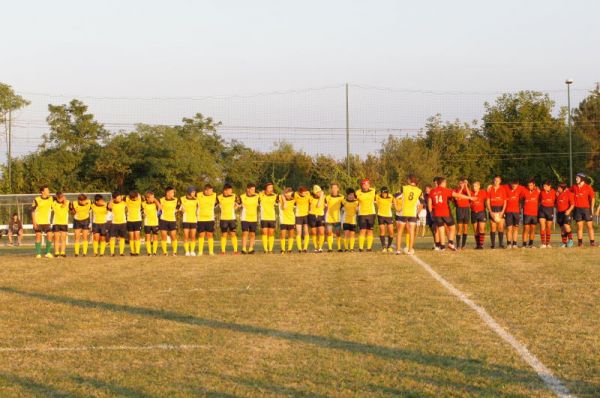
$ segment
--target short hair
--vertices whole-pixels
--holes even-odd
[[[502,176],[499,175],[495,175],[493,179],[494,179],[498,178],[502,180]]]
[[[147,196],[152,195],[154,195],[154,192],[149,190],[145,192],[146,197]]]
[[[447,179],[444,177],[438,177],[436,178],[436,182],[439,186],[440,185]]]
[[[528,180],[528,184],[536,184],[536,183],[535,179],[532,178]]]
[[[225,185],[224,183],[223,190],[231,189],[233,188],[231,184],[230,183],[226,183]]]
[[[103,195],[99,194],[96,194],[94,197],[94,201],[104,200],[103,199]]]
[[[213,186],[212,185],[207,183],[206,185],[205,183],[204,190],[209,189],[213,189]]]
[[[248,189],[252,188],[256,188],[256,184],[252,183],[248,183],[246,188]]]
[[[409,183],[417,184],[418,182],[418,180],[416,176],[412,174],[408,176],[408,179]]]
[[[564,182],[560,182],[558,185],[558,187],[563,188],[561,189],[566,189],[567,187],[567,183],[563,181]]]
[[[293,192],[293,189],[291,187],[287,187],[284,189],[284,193],[289,193]]]
[[[12,216],[13,217],[17,216],[18,218],[18,213],[13,213]]]
[[[334,186],[338,186],[339,188],[339,183],[335,182],[333,182],[330,184],[330,188]]]
[[[305,186],[301,186],[298,188],[298,192],[301,193],[308,191],[308,188]]]
[[[112,196],[113,198],[121,195],[119,191],[114,191],[112,194]]]
[[[174,187],[172,186],[167,186],[165,189],[165,193],[169,191],[174,190]]]
[[[355,194],[355,190],[352,188],[347,188],[346,191],[346,195]]]
[[[428,184],[424,186],[426,187],[424,188],[432,188],[432,185]]]
[[[273,182],[267,182],[266,184],[265,182],[264,189],[265,189],[269,186],[274,186]]]
[[[42,185],[39,190],[39,192],[43,192],[45,189],[49,189],[48,185]]]
[[[82,201],[87,199],[87,196],[85,194],[81,193],[78,196],[78,200]]]
[[[552,182],[551,180],[548,180],[544,181],[543,185],[552,186]]]
[[[463,175],[464,176],[460,176],[459,179],[459,181],[466,181],[467,179],[467,177]]]
[[[130,191],[129,195],[132,199],[133,198],[139,195],[138,191],[134,190],[132,191]]]
[[[512,178],[510,181],[511,184],[519,184],[519,179],[517,178]]]

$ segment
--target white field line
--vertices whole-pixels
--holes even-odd
[[[249,285],[245,287],[219,288],[201,288],[201,287],[189,289],[183,289],[171,288],[164,290],[159,291],[159,293],[164,293],[187,292],[216,292],[239,291],[289,291],[293,289],[291,287],[269,288],[252,287]]]
[[[69,347],[0,347],[0,353],[12,353],[35,352],[70,352],[93,351],[176,351],[205,349],[209,346],[199,345],[183,345],[161,344],[149,345],[142,346],[124,345],[102,346],[91,346]]]
[[[410,256],[413,260],[424,269],[443,286],[455,296],[477,313],[487,326],[491,329],[511,346],[529,366],[531,366],[548,388],[554,392],[558,397],[565,398],[572,398],[574,397],[560,379],[553,375],[552,371],[548,368],[520,342],[511,334],[503,328],[490,316],[486,310],[467,297],[467,295],[455,287],[434,270],[431,266],[416,256]]]

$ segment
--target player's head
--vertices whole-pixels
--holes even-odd
[[[331,185],[330,190],[332,195],[335,196],[339,195],[339,184],[335,182],[334,181]]]
[[[510,181],[511,188],[514,189],[519,185],[519,180],[516,178],[512,178]]]
[[[46,197],[50,195],[49,187],[46,185],[44,185],[40,187],[40,190],[39,190],[42,197]]]
[[[87,196],[85,194],[81,193],[78,196],[78,201],[80,204],[87,200]]]
[[[438,183],[437,182],[440,177],[436,176],[432,181],[432,183],[433,187],[437,187],[438,185]]]
[[[361,189],[366,191],[366,190],[370,189],[370,180],[367,178],[363,178],[360,183]]]
[[[567,188],[567,186],[566,182],[560,182],[557,187],[558,192],[560,193],[564,192]]]
[[[493,183],[495,186],[499,186],[502,182],[502,177],[499,175],[495,175],[493,179]]]
[[[223,195],[228,196],[232,195],[233,189],[232,185],[230,183],[226,183],[223,188]]]
[[[205,184],[204,188],[203,186],[203,191],[204,195],[212,195],[214,190],[213,186],[210,184]]]
[[[437,177],[437,178],[436,182],[438,187],[446,187],[447,183],[447,181],[445,177]]]
[[[130,199],[134,200],[138,198],[139,196],[139,195],[138,191],[132,190],[129,194]]]
[[[99,203],[99,202],[103,202],[104,200],[103,196],[100,194],[96,194],[94,197],[94,202]]]
[[[480,181],[474,181],[473,184],[473,188],[475,191],[479,191],[481,187],[481,185]]]
[[[145,194],[145,200],[150,203],[154,202],[154,193],[151,191],[147,191]]]
[[[17,221],[18,219],[18,213],[13,213],[12,216],[13,221]]]
[[[552,182],[549,180],[545,180],[543,184],[543,189],[546,191],[550,191],[550,190],[552,187]]]
[[[432,188],[432,186],[428,184],[428,185],[425,186],[425,193],[428,194],[429,194]]]
[[[322,194],[322,188],[318,185],[315,184],[313,187],[312,192],[313,197],[317,198],[321,196]]]
[[[389,189],[385,186],[381,188],[380,192],[380,196],[383,198],[387,198],[389,195]]]
[[[186,195],[188,198],[192,198],[196,196],[197,190],[195,186],[189,186],[186,191]]]
[[[246,194],[251,196],[255,194],[256,190],[256,185],[253,183],[248,183],[246,189]]]
[[[580,172],[581,173],[577,173],[575,180],[577,184],[584,184],[586,181],[587,177],[584,173]]]
[[[121,201],[121,193],[118,191],[114,191],[112,194],[112,200],[117,203]]]
[[[264,190],[266,194],[271,195],[274,191],[274,184],[271,182],[267,182],[264,187]]]
[[[286,199],[292,199],[293,191],[294,190],[290,187],[286,187],[283,192]]]
[[[413,185],[417,185],[418,183],[418,179],[415,175],[411,174],[412,175],[409,175],[407,179],[408,183],[408,184]]]
[[[174,199],[175,195],[175,188],[171,186],[169,186],[165,188],[165,198],[170,200]]]
[[[468,182],[468,180],[466,176],[463,176],[459,177],[459,182],[461,186],[465,186]]]
[[[66,200],[65,196],[62,192],[58,191],[57,193],[56,191],[55,197],[57,202],[62,203]]]
[[[346,194],[347,200],[352,201],[354,201],[356,198],[355,190],[352,188],[347,188],[346,190]]]
[[[536,183],[534,179],[531,179],[529,180],[527,185],[530,190],[531,190],[535,189],[536,185]]]
[[[298,191],[299,195],[304,196],[307,191],[308,193],[308,188],[305,186],[300,186],[298,189]]]

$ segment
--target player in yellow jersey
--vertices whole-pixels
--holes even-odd
[[[91,204],[92,216],[93,253],[94,251],[94,256],[104,256],[106,245],[106,227],[108,211],[107,205],[102,195],[96,194],[94,198],[94,202]]]
[[[74,253],[75,257],[79,256],[81,244],[83,247],[82,255],[86,257],[88,250],[88,241],[90,222],[90,218],[91,202],[84,193],[80,193],[76,201],[71,202],[70,207],[70,211],[73,216],[74,244]]]
[[[233,193],[232,185],[228,183],[224,185],[222,194],[218,195],[217,202],[220,209],[220,220],[219,224],[221,235],[221,253],[222,255],[226,254],[227,239],[228,235],[231,238],[234,256],[238,254],[237,228],[236,209],[238,205],[236,202],[237,200],[237,195]]]
[[[408,235],[408,244],[404,252],[410,255],[414,254],[414,243],[416,235],[416,224],[418,219],[418,215],[423,206],[421,201],[422,195],[421,189],[417,187],[418,180],[415,176],[411,175],[407,179],[407,184],[402,187],[401,192],[396,195],[395,202],[396,210],[400,209],[402,213],[397,219],[397,249],[396,254],[401,254],[402,238],[403,232],[405,228]]]
[[[309,232],[308,217],[310,206],[310,200],[311,196],[307,188],[302,186],[294,193],[295,209],[296,239],[298,250],[298,252],[307,252],[310,238]]]
[[[293,248],[295,231],[295,206],[294,193],[292,187],[286,187],[283,194],[279,197],[279,213],[280,239],[281,253],[291,253]],[[287,240],[287,246],[286,243],[286,238]]]
[[[127,230],[129,235],[130,253],[133,256],[139,256],[141,249],[141,240],[142,218],[142,196],[136,191],[132,191],[125,199],[127,211]]]
[[[265,186],[263,191],[259,193],[260,211],[261,237],[262,239],[263,249],[265,253],[273,253],[275,237],[276,217],[275,207],[277,206],[278,196],[274,191],[274,186],[272,182],[268,182]]]
[[[119,255],[124,257],[125,249],[125,240],[127,236],[127,217],[126,213],[127,205],[120,192],[116,191],[112,194],[112,198],[107,205],[108,210],[112,212],[112,222],[109,231],[109,240],[110,254],[114,257],[116,253],[116,243],[118,238],[119,248]]]
[[[177,209],[179,208],[180,204],[179,200],[175,197],[175,190],[172,186],[165,189],[165,196],[160,199],[161,212],[159,220],[159,228],[161,235],[161,248],[164,256],[168,256],[167,239],[169,236],[171,240],[172,253],[175,257],[177,254],[177,224],[176,220]]]
[[[190,186],[187,190],[186,194],[179,199],[180,203],[179,212],[182,212],[182,226],[184,237],[184,244],[185,256],[196,256],[195,250],[198,221],[198,202],[196,196],[196,187]]]
[[[354,252],[355,241],[355,237],[357,226],[357,218],[356,216],[359,204],[356,198],[355,190],[349,187],[346,191],[346,196],[342,202],[343,215],[342,216],[342,226],[344,233],[344,251]]]
[[[310,229],[310,234],[313,242],[314,252],[317,253],[321,253],[325,238],[325,219],[324,215],[325,211],[325,196],[320,186],[314,184],[309,203],[309,210],[308,221]]]
[[[361,253],[364,249],[366,239],[366,251],[372,251],[373,237],[373,231],[375,220],[375,199],[376,193],[375,189],[371,187],[369,179],[366,178],[361,181],[361,188],[356,193],[356,197],[359,203],[358,213],[359,239],[359,250]]]
[[[336,183],[332,183],[330,189],[330,194],[325,197],[326,212],[325,219],[328,248],[328,252],[332,252],[333,248],[334,234],[337,241],[337,251],[342,253],[341,230],[341,221],[340,219],[341,205],[344,198],[339,191],[339,185]]]
[[[48,258],[52,258],[52,239],[53,237],[51,225],[51,219],[52,207],[54,200],[50,195],[50,192],[48,186],[42,186],[40,189],[40,195],[35,198],[32,204],[31,213],[35,235],[35,242],[36,258],[42,258],[42,251],[41,247],[42,243],[42,238],[45,233],[46,236],[46,245],[45,256]]]
[[[215,208],[217,204],[217,196],[212,185],[206,184],[204,187],[202,192],[197,195],[198,207],[199,206],[197,227],[199,246],[199,255],[203,255],[204,243],[205,238],[208,244],[208,254],[212,256],[214,253],[214,241],[215,219]]]
[[[383,252],[393,252],[392,245],[394,238],[394,225],[392,209],[394,198],[391,196],[387,187],[382,187],[378,196],[377,194],[375,201],[377,206],[377,218],[379,226],[379,235]],[[386,241],[386,234],[387,236],[387,244]]]
[[[148,256],[156,256],[158,248],[159,224],[158,214],[161,209],[160,202],[155,197],[154,193],[151,191],[146,191],[144,201],[142,204],[145,240],[146,252]]]
[[[66,242],[68,229],[69,209],[69,205],[70,203],[62,192],[57,192],[52,206],[53,216],[53,223],[52,228],[54,240],[55,257],[66,257]]]
[[[242,239],[242,254],[255,254],[254,250],[255,236],[257,228],[259,196],[256,192],[256,185],[252,183],[247,185],[246,192],[239,196],[238,203],[242,209],[241,215]]]

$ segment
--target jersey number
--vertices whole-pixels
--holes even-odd
[[[414,197],[414,193],[412,192],[410,192],[408,196],[408,200],[411,201],[412,201]]]

